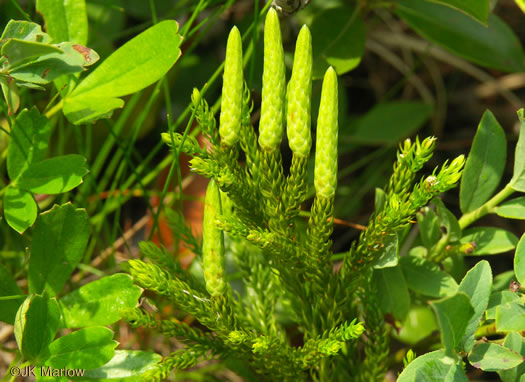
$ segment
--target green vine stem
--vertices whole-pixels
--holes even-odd
[[[499,192],[495,195],[488,201],[477,209],[473,211],[463,215],[459,220],[460,229],[464,229],[487,214],[493,212],[493,209],[500,203],[508,197],[515,192],[510,183],[509,183]]]
[[[495,208],[503,201],[515,192],[510,182],[499,192],[481,206],[473,211],[462,215],[458,221],[459,225],[462,230],[466,228],[484,216],[490,213],[493,213]],[[441,262],[453,253],[445,250],[449,241],[448,233],[440,239],[436,244],[429,255],[429,259],[437,263]]]

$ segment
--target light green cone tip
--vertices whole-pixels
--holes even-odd
[[[285,89],[286,84],[285,75],[284,53],[282,44],[280,27],[277,13],[274,9],[270,9],[267,14],[265,23],[264,38],[264,60],[262,96],[259,143],[262,149],[269,151],[273,151],[279,148],[282,138],[283,133]]]
[[[308,28],[305,24],[301,30],[297,39],[292,74],[288,88],[287,101],[287,134],[290,148],[295,155],[302,157],[308,157],[312,144],[310,127],[311,125],[311,99],[312,77],[312,38]]]
[[[206,192],[203,223],[203,246],[202,250],[203,262],[204,276],[206,288],[211,296],[222,296],[226,290],[226,283],[224,279],[224,242],[223,233],[217,226],[216,218],[221,212],[221,199],[219,189],[213,178],[209,183]]]
[[[317,128],[314,180],[316,195],[326,198],[334,198],[337,185],[337,157],[338,153],[337,149],[338,139],[338,95],[337,74],[331,66],[326,72],[323,81]]]
[[[239,133],[241,125],[242,112],[243,78],[242,51],[242,42],[239,30],[234,26],[229,35],[227,43],[223,83],[219,132],[221,139],[221,143],[231,147],[239,141]]]

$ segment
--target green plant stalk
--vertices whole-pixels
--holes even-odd
[[[463,230],[484,216],[490,213],[493,213],[495,208],[503,201],[515,192],[515,191],[509,183],[499,192],[481,206],[473,211],[462,215],[462,216],[458,221],[461,229]],[[451,253],[444,250],[449,242],[449,236],[444,234],[432,249],[428,256],[429,260],[437,263],[441,262],[451,255]]]
[[[474,211],[465,214],[459,219],[459,223],[461,230],[467,227],[484,216],[488,214],[493,212],[495,207],[496,207],[503,201],[515,192],[509,182],[504,188],[485,203]]]

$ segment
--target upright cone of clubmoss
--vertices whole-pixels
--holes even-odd
[[[312,142],[310,129],[311,123],[311,99],[312,77],[312,38],[308,28],[305,24],[301,30],[297,39],[292,74],[288,87],[287,102],[287,134],[290,147],[294,155],[301,157],[308,157],[310,152]]]
[[[284,56],[279,21],[277,13],[272,7],[268,12],[265,20],[264,41],[264,58],[262,100],[261,109],[259,144],[263,150],[270,151],[278,150],[282,139],[283,131],[283,122],[285,94],[285,71]]]
[[[208,185],[206,193],[203,223],[203,246],[202,250],[204,274],[206,288],[211,296],[221,296],[226,292],[227,285],[224,279],[224,241],[223,232],[218,228],[216,220],[217,216],[221,213],[221,199],[219,189],[215,182],[212,178]]]
[[[317,128],[316,150],[315,159],[314,184],[317,196],[329,199],[334,198],[337,185],[337,160],[338,152],[337,148],[338,140],[338,99],[337,74],[331,66],[326,72],[323,81]]]
[[[223,83],[219,132],[221,140],[221,144],[228,146],[234,146],[239,140],[239,133],[241,128],[244,80],[243,79],[242,52],[242,42],[239,30],[234,26],[229,35],[227,43]]]

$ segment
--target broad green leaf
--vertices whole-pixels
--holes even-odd
[[[85,98],[77,97],[79,98],[68,99],[67,107],[67,111],[65,111],[69,120],[76,124],[87,123],[100,118],[109,118],[114,110],[118,108],[122,108],[124,105],[124,101],[119,98],[106,98],[102,97],[96,98]]]
[[[518,242],[518,238],[513,234],[503,229],[492,227],[475,227],[464,231],[463,236],[460,241],[462,243],[475,243],[475,250],[467,255],[474,255],[472,256],[481,255],[488,255],[497,254],[509,251],[515,248]]]
[[[460,240],[461,236],[461,229],[458,221],[456,217],[443,203],[440,198],[434,198],[433,202],[436,206],[436,211],[439,218],[440,225],[446,228],[448,236],[449,242],[454,242]]]
[[[76,369],[92,369],[100,367],[112,359],[114,355],[117,342],[113,340],[113,333],[110,329],[100,326],[95,326],[76,331],[72,333],[57,339],[50,344],[44,361],[44,365],[59,369],[63,368]]]
[[[439,224],[438,219],[436,214],[433,210],[428,207],[423,207],[416,215],[419,227],[420,236],[424,246],[429,249],[440,239],[441,233]]]
[[[519,333],[515,332],[510,332],[506,337],[503,345],[507,348],[519,354],[523,357],[525,357],[525,340]],[[503,382],[520,382],[520,377],[525,376],[525,362],[522,362],[521,364],[513,368],[505,370],[498,371],[498,373],[501,378]]]
[[[450,382],[468,382],[468,379],[458,361],[453,358],[446,356],[443,349],[431,352],[418,357],[408,365],[398,377],[397,382],[433,382],[437,381]]]
[[[83,176],[87,174],[86,160],[82,155],[71,154],[70,155],[58,156],[30,165],[22,174],[17,182],[17,186],[21,188],[35,193],[50,194],[57,194],[69,191],[81,184]]]
[[[469,323],[475,312],[471,304],[469,297],[463,292],[458,292],[456,295],[432,302],[431,306],[435,312],[441,333],[442,342],[447,353],[451,355],[460,350],[462,340],[465,335]]]
[[[360,62],[364,52],[366,37],[366,31],[362,20],[359,13],[354,14],[354,8],[346,6],[342,6],[335,8],[327,9],[316,14],[311,25],[313,57],[313,79],[319,79],[323,78],[325,72],[331,65],[335,70],[339,76],[355,68]]]
[[[394,331],[393,335],[402,342],[410,345],[414,345],[426,338],[438,329],[434,315],[430,308],[427,306],[414,306],[410,308],[407,316],[401,325],[401,329],[397,335]]]
[[[30,293],[41,293],[45,291],[47,295],[54,296],[59,292],[81,259],[89,237],[90,231],[89,219],[84,209],[76,209],[72,204],[68,203],[60,206],[56,205],[50,210],[40,214],[34,228],[28,274]]]
[[[155,353],[142,351],[136,351],[116,350],[113,358],[103,366],[97,369],[87,370],[81,380],[94,380],[102,382],[105,381],[134,381],[141,380],[141,376],[147,371],[155,367],[155,366],[162,358],[160,355]]]
[[[64,113],[72,122],[77,124],[100,117],[123,105],[123,101],[118,98],[138,91],[150,85],[164,76],[177,60],[181,53],[179,47],[183,38],[177,34],[178,24],[172,20],[166,20],[156,24],[129,41],[117,50],[84,79],[65,100]]]
[[[49,35],[53,38],[54,42],[59,42],[68,41],[84,45],[87,43],[88,33],[88,24],[85,0],[79,0],[59,1],[53,0],[37,0],[36,5],[37,11],[43,15],[46,25],[46,29]]]
[[[495,208],[494,211],[500,216],[511,219],[518,219],[525,220],[525,195],[508,201]]]
[[[520,298],[518,294],[507,290],[496,292],[491,295],[489,301],[486,312],[486,319],[491,320],[496,319],[496,310],[500,305],[505,304],[511,302],[518,301]]]
[[[31,193],[9,185],[4,196],[4,216],[8,224],[16,231],[21,234],[34,223],[37,217],[38,207]]]
[[[398,234],[394,233],[389,235],[383,239],[383,243],[384,247],[377,252],[376,257],[372,264],[375,269],[378,269],[397,266],[398,262],[399,244],[397,235]]]
[[[463,255],[459,253],[451,253],[441,264],[442,269],[447,273],[451,275],[456,281],[460,281],[465,274],[468,270],[468,269],[465,263]]]
[[[468,16],[446,6],[419,0],[399,0],[396,4],[396,12],[408,25],[425,38],[439,45],[460,57],[464,58],[482,66],[508,72],[520,72],[524,70],[523,55],[523,50],[519,40],[510,27],[495,15],[491,13],[488,18],[488,28],[482,25]]]
[[[53,53],[44,55],[26,64],[20,66],[10,72],[10,76],[18,80],[41,85],[46,84],[64,75],[82,72],[86,67],[96,63],[99,59],[99,55],[93,50],[84,46],[67,42],[56,45],[62,49],[63,53]]]
[[[47,347],[51,342],[55,336],[59,325],[60,313],[57,301],[44,296],[34,295],[29,295],[19,309],[16,315],[14,327],[15,337],[19,348],[25,358],[31,361],[38,360],[39,355],[46,351]]]
[[[54,53],[62,53],[61,49],[54,45],[29,41],[17,39],[10,39],[2,45],[1,54],[6,57],[10,67],[14,67],[19,64],[25,61],[29,61],[43,55]]]
[[[14,80],[1,75],[0,76],[0,87],[1,85],[3,95],[8,107],[8,115],[14,115],[17,111],[20,106],[20,100],[19,93],[17,85]]]
[[[479,323],[488,304],[491,292],[492,282],[492,271],[490,265],[487,261],[483,260],[478,263],[472,268],[467,273],[459,285],[459,291],[465,293],[469,298],[474,311],[474,313],[469,322],[464,336],[461,341],[462,347],[467,352],[471,350],[474,345],[474,341],[475,333],[479,325]]]
[[[520,132],[518,141],[516,146],[513,176],[509,183],[514,190],[518,191],[525,192],[525,113],[523,108],[518,111],[518,117],[520,121]]]
[[[43,160],[46,154],[51,128],[49,121],[46,117],[41,116],[37,108],[35,107],[29,110],[25,109],[19,113],[12,128],[8,149],[7,164],[7,169],[10,180],[14,180],[26,169],[33,163]]]
[[[23,295],[23,294],[13,278],[12,274],[0,263],[0,298],[3,297]],[[17,311],[25,299],[23,296],[19,298],[15,299],[0,300],[0,321],[13,325]]]
[[[525,331],[525,306],[521,300],[516,300],[499,305],[496,309],[496,327],[498,331]]]
[[[65,327],[74,328],[95,325],[109,325],[121,319],[120,311],[125,308],[130,308],[135,307],[142,292],[141,288],[133,284],[132,278],[126,274],[115,274],[98,280],[85,285],[64,296],[60,301],[62,309],[64,322]]]
[[[483,24],[487,24],[490,6],[490,0],[428,0],[430,1],[443,4],[451,7],[461,11],[477,20]]]
[[[378,104],[355,122],[355,129],[350,138],[354,141],[365,144],[377,145],[388,144],[395,144],[420,129],[429,118],[432,112],[432,107],[422,102],[410,101],[393,101],[395,102],[382,103]]]
[[[471,212],[479,207],[491,197],[500,182],[506,162],[506,140],[505,133],[490,110],[486,110],[480,122],[469,154],[467,160],[461,181],[460,192],[460,208],[463,213]]]
[[[10,20],[7,24],[0,38],[0,46],[10,38],[20,39],[28,41],[43,43],[50,43],[51,39],[49,35],[43,32],[40,25],[32,22],[15,20]]]
[[[468,357],[470,364],[475,367],[487,371],[494,371],[511,369],[519,365],[524,361],[524,357],[517,353],[503,346],[493,343],[479,343],[474,346]]]
[[[525,233],[521,238],[517,246],[516,251],[514,258],[514,271],[517,279],[521,284],[525,284]]]
[[[385,313],[392,313],[396,319],[401,321],[405,319],[410,307],[410,297],[404,276],[399,266],[398,266],[374,270],[374,284],[377,289],[377,298],[382,311]]]
[[[417,258],[413,256],[402,256],[399,261],[409,288],[424,295],[434,297],[441,297],[455,294],[458,289],[458,285],[454,279],[448,274],[440,270],[437,265],[422,258]]]

